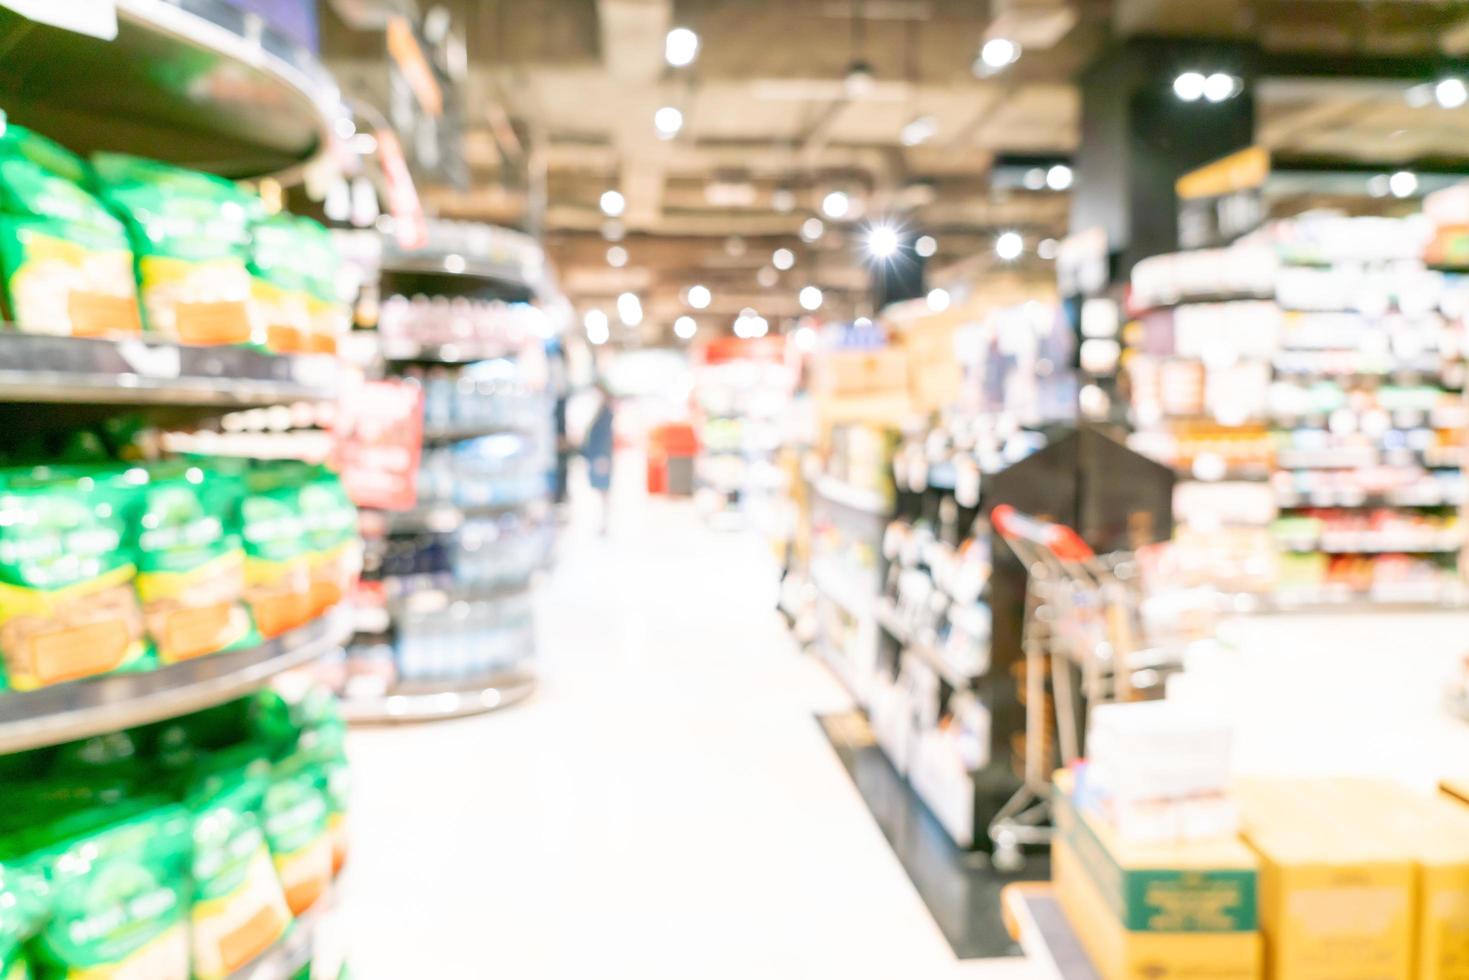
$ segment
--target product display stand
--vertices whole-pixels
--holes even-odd
[[[550,406],[538,362],[548,322],[544,307],[550,286],[542,275],[540,247],[520,233],[481,225],[437,221],[427,249],[405,253],[385,243],[381,274],[384,310],[376,331],[377,355],[369,371],[421,389],[424,418],[417,504],[404,510],[364,510],[361,525],[369,545],[356,638],[349,652],[343,714],[355,724],[392,723],[450,718],[489,711],[520,701],[534,690],[532,588],[549,555]]]

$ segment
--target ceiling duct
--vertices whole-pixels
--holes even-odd
[[[1042,50],[1051,48],[1058,44],[1077,23],[1078,12],[1074,4],[1065,0],[992,0],[993,16],[985,37],[1003,37],[1016,43],[1024,50]]]

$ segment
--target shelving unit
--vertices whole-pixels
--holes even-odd
[[[387,695],[355,696],[344,702],[344,716],[355,724],[388,724],[450,719],[488,712],[523,701],[535,692],[536,682],[531,673],[510,672],[425,686],[403,685]]]

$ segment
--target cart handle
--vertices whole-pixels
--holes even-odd
[[[993,509],[991,516],[992,523],[1001,536],[1009,540],[1024,540],[1049,549],[1059,560],[1075,562],[1091,560],[1096,554],[1072,528],[1056,523],[1044,521],[1022,513],[1010,505],[999,505]]]

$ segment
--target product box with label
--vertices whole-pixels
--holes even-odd
[[[1333,803],[1312,780],[1240,781],[1233,788],[1245,839],[1260,857],[1260,923],[1266,946],[1266,976],[1280,980],[1405,980],[1413,977],[1416,867],[1407,847],[1379,830],[1348,806]]]

